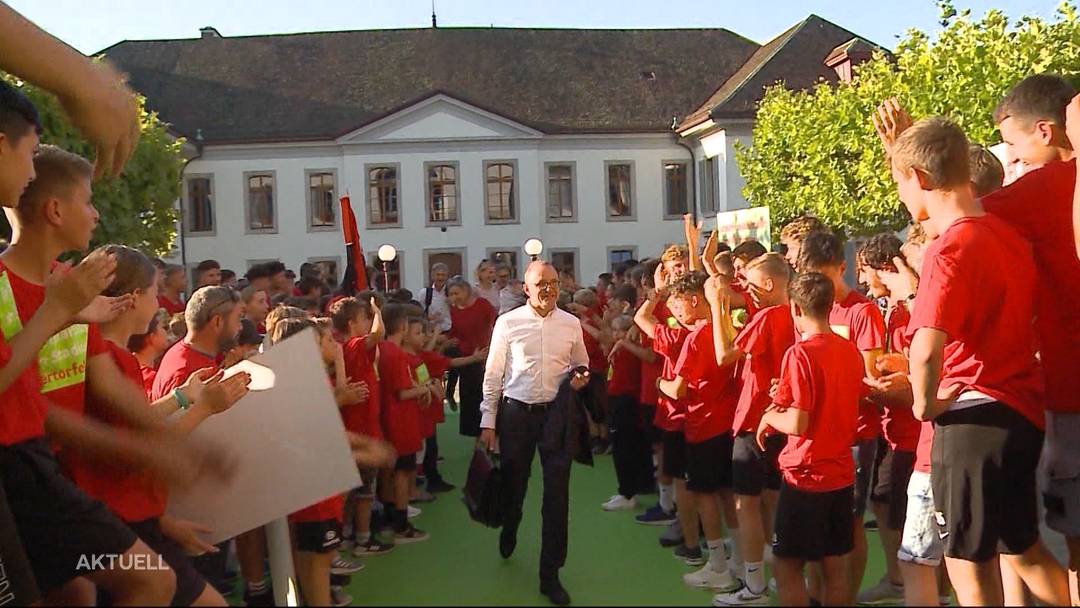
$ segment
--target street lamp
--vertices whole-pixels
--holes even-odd
[[[523,248],[526,254],[530,256],[532,261],[536,261],[543,250],[543,245],[542,241],[536,238],[533,238],[526,241]]]
[[[389,244],[385,244],[380,246],[377,252],[378,258],[382,263],[382,267],[384,278],[384,292],[389,292],[388,264],[396,258],[397,252],[395,247]]]

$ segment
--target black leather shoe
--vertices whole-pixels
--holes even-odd
[[[540,592],[547,597],[551,603],[557,606],[566,606],[571,603],[571,599],[568,593],[556,577],[555,579],[545,580],[541,581],[540,588]]]
[[[510,531],[505,528],[503,528],[500,534],[499,543],[499,553],[505,560],[511,557],[516,547],[517,538],[516,537],[516,531]]]

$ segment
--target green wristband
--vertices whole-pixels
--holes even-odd
[[[172,394],[176,401],[179,409],[186,410],[190,407],[191,403],[179,388],[174,389]]]

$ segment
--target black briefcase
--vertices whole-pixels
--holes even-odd
[[[472,519],[488,527],[497,528],[502,526],[504,514],[504,483],[502,471],[499,466],[497,455],[489,454],[484,448],[476,448],[470,465],[464,490],[463,500]]]

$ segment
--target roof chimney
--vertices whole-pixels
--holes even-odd
[[[854,38],[833,49],[825,59],[824,64],[835,71],[841,82],[850,82],[853,74],[853,67],[871,58],[876,47],[860,38]]]
[[[208,26],[200,28],[201,39],[213,38],[221,38],[222,36],[215,27]]]

